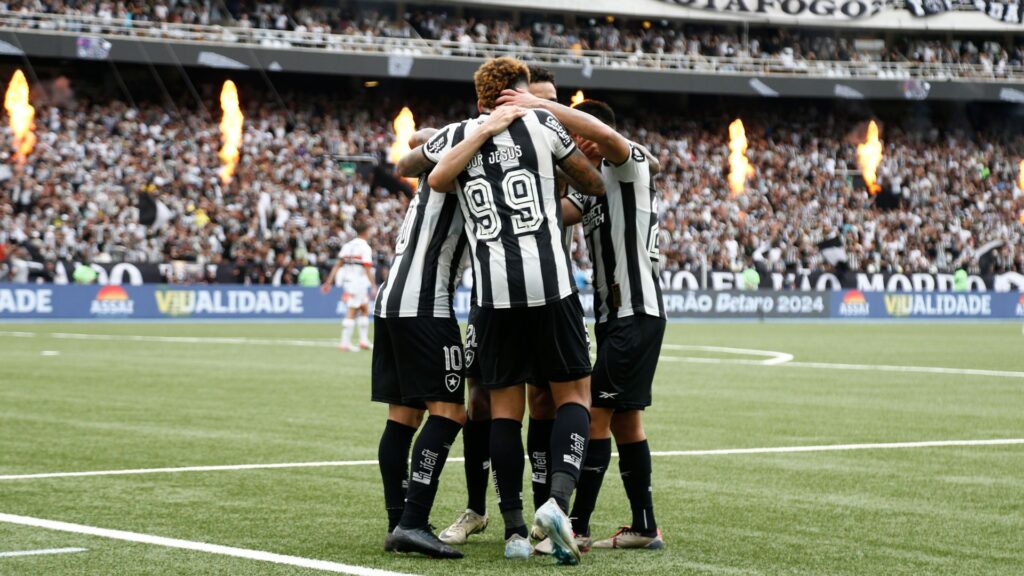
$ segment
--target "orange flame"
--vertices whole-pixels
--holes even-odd
[[[863,178],[867,186],[869,193],[873,195],[881,191],[881,186],[877,184],[877,169],[882,159],[882,153],[883,147],[879,138],[879,134],[877,125],[873,120],[868,125],[866,142],[857,145],[858,164],[861,170]]]
[[[14,74],[6,92],[4,106],[10,118],[9,122],[14,135],[13,144],[16,150],[15,157],[19,164],[23,164],[36,143],[36,136],[32,131],[34,123],[35,109],[31,106],[29,98],[29,87],[23,72],[19,69]]]
[[[230,183],[240,158],[240,148],[242,144],[244,118],[240,108],[237,88],[231,80],[226,80],[223,86],[220,98],[221,106],[223,114],[220,126],[223,145],[218,155],[223,163],[220,173],[220,177],[224,185]]]
[[[571,98],[571,102],[572,108],[583,102],[586,99],[582,90],[578,90]]]
[[[410,150],[409,141],[416,131],[416,125],[414,116],[411,110],[407,107],[403,107],[399,114],[394,118],[393,127],[395,135],[395,139],[389,151],[389,161],[393,164],[397,164]]]
[[[1019,164],[1018,185],[1021,190],[1024,190],[1024,160],[1021,160]],[[1024,212],[1022,212],[1022,222],[1024,222]]]
[[[728,177],[729,185],[733,195],[738,195],[744,192],[747,178],[753,177],[754,171],[746,155],[748,144],[743,123],[739,118],[729,125],[729,145],[730,153],[729,157],[730,171]]]

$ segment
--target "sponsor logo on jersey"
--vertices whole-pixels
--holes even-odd
[[[569,148],[574,144],[573,140],[562,124],[552,115],[547,115],[544,121],[544,125],[556,133],[560,139],[564,147]]]
[[[97,293],[90,307],[90,314],[98,316],[129,316],[133,314],[134,308],[134,303],[129,297],[127,292],[122,287],[114,285],[108,285],[100,289]]]
[[[635,162],[646,162],[646,155],[639,148],[635,146],[631,146],[631,151],[632,157]]]
[[[585,213],[582,220],[584,235],[590,235],[595,229],[600,227],[606,220],[602,204],[595,204],[592,208]]]
[[[987,317],[992,316],[991,299],[991,294],[939,293],[916,293],[914,294],[893,294],[884,296],[885,307],[888,315],[894,317]]]
[[[840,316],[853,317],[865,317],[870,315],[870,306],[862,292],[858,290],[848,290],[844,295],[839,308],[839,312]]]
[[[427,143],[425,147],[427,152],[433,155],[439,154],[444,150],[447,145],[448,139],[448,130],[445,129],[434,135]]]

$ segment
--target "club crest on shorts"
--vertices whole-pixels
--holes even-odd
[[[449,392],[454,392],[460,387],[461,383],[461,377],[457,374],[453,373],[449,373],[445,378],[445,383],[446,387]]]

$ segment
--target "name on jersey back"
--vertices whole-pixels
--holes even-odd
[[[522,150],[520,145],[516,145],[509,147],[499,147],[488,155],[487,164],[502,164],[516,160],[522,156]],[[484,162],[482,153],[477,153],[468,165],[468,169],[480,168]]]

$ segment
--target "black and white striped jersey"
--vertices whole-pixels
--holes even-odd
[[[396,243],[394,260],[387,279],[379,290],[374,310],[375,316],[383,318],[415,317],[451,318],[453,297],[464,266],[467,240],[464,230],[464,221],[455,195],[431,191],[424,173],[420,178],[416,194],[411,200]],[[444,148],[450,148],[452,138],[448,138]]]
[[[643,151],[631,145],[630,156],[622,165],[616,166],[606,160],[602,162],[601,171],[606,187],[606,195],[602,197],[589,197],[572,190],[567,198],[583,213],[582,223],[593,268],[593,281],[595,289],[595,315],[598,322],[640,314],[665,318],[664,306],[658,276],[660,265],[660,252],[658,246],[658,219],[657,200],[649,164]]]
[[[487,308],[515,308],[540,306],[566,298],[575,292],[568,252],[564,246],[560,200],[555,183],[555,165],[575,150],[574,142],[557,118],[545,111],[532,110],[501,133],[488,140],[457,179],[456,191],[466,223],[467,238],[474,262],[474,288],[477,304]],[[482,125],[488,115],[446,128],[453,133],[450,139],[460,141]],[[432,148],[429,141],[424,150],[429,160],[438,161],[444,148],[440,143]],[[464,134],[455,134],[458,126],[463,128]]]

